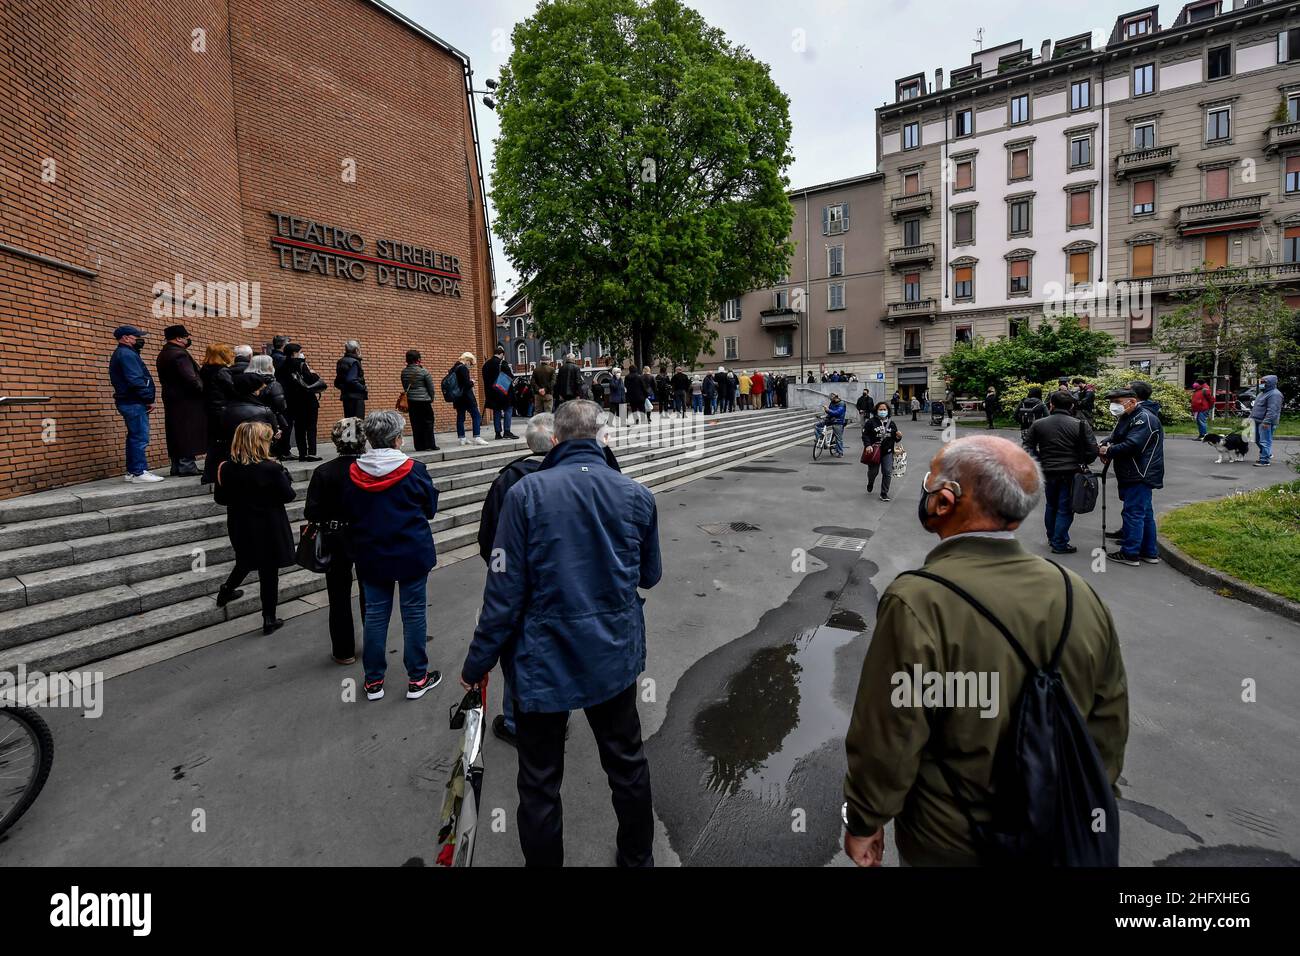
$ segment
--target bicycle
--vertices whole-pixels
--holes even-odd
[[[0,706],[0,835],[4,834],[32,805],[42,790],[49,776],[53,758],[53,736],[46,722],[29,708]]]
[[[817,436],[815,431],[813,447],[813,460],[817,461],[823,451],[833,450],[835,442],[835,430],[833,425],[829,424],[823,420],[819,419],[817,424],[823,425],[821,435]],[[846,417],[844,428],[846,429],[856,420]],[[843,444],[841,435],[840,448],[840,455],[843,456]]]

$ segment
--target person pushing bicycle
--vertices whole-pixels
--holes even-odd
[[[837,393],[832,393],[829,400],[829,404],[822,406],[823,417],[819,419],[815,426],[816,437],[820,441],[823,436],[825,426],[831,426],[833,438],[832,445],[832,454],[839,457],[843,457],[843,436],[846,420],[847,408]]]

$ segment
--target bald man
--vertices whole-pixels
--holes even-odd
[[[1004,636],[972,605],[941,583],[906,573],[896,578],[879,601],[876,627],[863,667],[846,744],[848,763],[844,810],[846,853],[861,867],[881,864],[885,824],[893,819],[900,858],[905,865],[963,866],[980,864],[968,820],[954,799],[937,757],[955,774],[965,798],[978,809],[989,806],[994,755],[999,746],[1010,746],[1010,723],[1027,671]],[[996,436],[973,436],[947,444],[934,458],[923,483],[917,516],[923,528],[942,539],[925,559],[923,570],[958,585],[998,618],[1039,666],[1047,665],[1061,636],[1066,607],[1066,588],[1061,571],[1050,562],[1025,551],[1012,535],[1042,498],[1043,477],[1036,462],[1016,444]],[[1128,731],[1126,680],[1114,624],[1107,608],[1081,576],[1066,570],[1072,596],[1072,621],[1059,665],[1066,691],[1085,721],[1113,788],[1120,773]],[[927,674],[974,676],[976,690],[961,700],[935,700],[910,693],[910,684]]]

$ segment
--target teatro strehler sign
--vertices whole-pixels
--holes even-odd
[[[376,240],[372,251],[360,234],[352,230],[325,224],[311,219],[271,212],[277,228],[270,245],[278,252],[280,268],[364,282],[373,274],[378,285],[404,290],[459,298],[462,276],[458,257],[412,244],[381,238]]]

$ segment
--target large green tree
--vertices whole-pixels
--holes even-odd
[[[983,395],[989,384],[1003,391],[1011,381],[1053,382],[1061,376],[1093,376],[1101,369],[1104,359],[1116,354],[1116,343],[1109,334],[1082,327],[1076,317],[1066,315],[1055,320],[1046,319],[1036,327],[1020,327],[1017,335],[990,341],[978,339],[972,343],[958,343],[940,362],[955,394]]]
[[[499,87],[500,136],[496,142],[492,196],[497,212],[496,231],[511,262],[528,286],[538,333],[557,340],[596,338],[631,345],[634,360],[692,358],[713,340],[708,323],[723,301],[751,288],[774,284],[789,266],[792,214],[784,172],[791,161],[789,103],[765,66],[677,0],[548,0],[514,29],[512,53]]]

